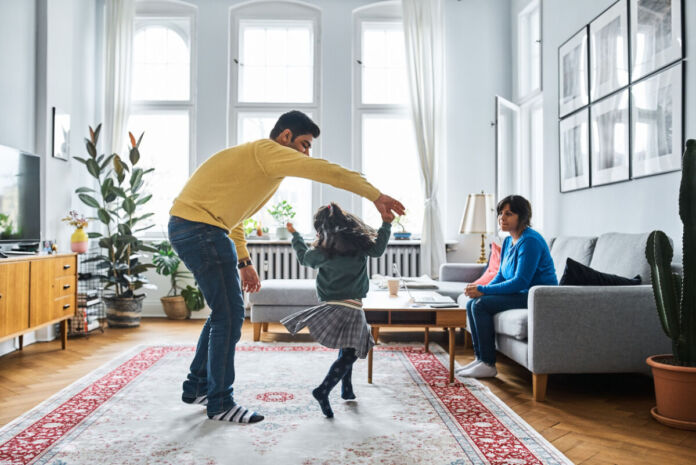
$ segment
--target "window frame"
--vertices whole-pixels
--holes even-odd
[[[312,114],[312,120],[321,127],[321,97],[322,93],[321,52],[322,17],[320,7],[293,0],[258,0],[242,3],[229,8],[228,65],[227,147],[239,145],[239,118],[240,114],[284,113],[291,110],[298,110]],[[241,53],[240,26],[243,21],[257,22],[261,24],[265,21],[295,23],[299,21],[312,23],[313,59],[313,85],[312,102],[307,103],[279,102],[240,102],[239,97],[239,57]],[[311,214],[321,203],[321,189],[317,183],[311,181]],[[313,142],[311,156],[321,158],[321,137]]]
[[[392,116],[404,117],[410,120],[411,116],[408,102],[401,104],[367,104],[362,102],[362,40],[363,24],[367,22],[382,23],[398,23],[403,24],[403,18],[400,1],[389,0],[368,5],[353,10],[352,42],[352,140],[351,161],[354,170],[363,173],[363,119],[365,115]],[[362,198],[356,195],[351,195],[351,210],[361,217],[364,216]],[[413,231],[414,236],[420,235],[420,231]]]
[[[543,91],[543,54],[542,48],[543,40],[542,33],[543,29],[542,24],[543,13],[541,0],[531,0],[519,13],[517,19],[517,78],[516,89],[518,102],[523,102],[534,98]],[[538,12],[539,19],[536,43],[539,49],[539,63],[537,72],[539,76],[538,86],[534,87],[530,79],[532,72],[528,59],[531,54],[526,51],[526,47],[531,41],[532,32],[526,25],[534,12]],[[522,89],[523,75],[528,83],[527,88]]]
[[[164,114],[175,111],[188,113],[189,124],[188,175],[194,172],[197,166],[196,141],[197,96],[197,25],[198,7],[181,1],[158,0],[156,1],[137,1],[136,6],[136,12],[133,22],[133,40],[140,29],[155,25],[164,27],[172,30],[187,41],[189,49],[189,98],[185,100],[130,100],[129,118],[133,113],[154,114]],[[137,234],[147,240],[164,238],[167,234],[155,227]],[[179,21],[183,19],[189,21],[189,32],[188,37],[182,37],[185,33],[178,25],[167,21]]]

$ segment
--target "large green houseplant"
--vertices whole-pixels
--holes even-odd
[[[170,289],[167,295],[160,299],[167,317],[171,319],[186,319],[190,317],[192,311],[196,311],[202,309],[205,305],[201,290],[196,286],[188,285],[184,288],[181,283],[182,280],[190,280],[193,276],[189,271],[180,269],[182,262],[172,247],[170,241],[163,241],[156,245],[157,251],[154,255],[152,261],[158,274],[168,277],[170,281]]]
[[[688,429],[696,429],[696,262],[696,176],[696,140],[688,140],[682,161],[682,175],[679,196],[679,214],[683,224],[683,261],[682,274],[673,273],[671,267],[673,249],[666,234],[661,231],[653,231],[649,237],[646,249],[646,256],[651,268],[652,285],[658,312],[663,329],[672,342],[673,353],[669,355],[657,355],[648,358],[647,363],[651,366],[654,377],[657,405],[651,412],[657,420],[668,425]]]
[[[154,169],[144,169],[137,166],[141,158],[139,148],[143,135],[138,140],[129,132],[130,145],[128,157],[124,159],[115,153],[109,155],[97,154],[97,146],[101,128],[101,124],[95,129],[89,128],[90,137],[85,140],[88,154],[87,158],[73,157],[85,165],[88,172],[98,183],[98,188],[82,187],[75,190],[83,204],[96,209],[98,219],[103,225],[104,232],[89,232],[90,237],[99,239],[99,245],[102,249],[102,254],[91,258],[104,273],[101,277],[105,284],[105,288],[113,292],[103,297],[107,307],[107,321],[110,327],[131,327],[139,325],[144,295],[136,293],[143,288],[152,288],[144,274],[152,265],[143,261],[144,256],[143,252],[156,252],[155,248],[144,243],[136,234],[153,226],[144,226],[145,220],[154,213],[143,213],[142,209],[152,196],[144,191],[145,179]]]

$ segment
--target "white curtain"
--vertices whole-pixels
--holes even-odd
[[[444,36],[443,0],[402,0],[408,76],[412,116],[420,162],[425,198],[423,227],[421,243],[421,271],[435,278],[438,274],[440,265],[446,261],[446,251],[437,196],[439,173],[439,163],[444,153],[445,144],[444,135]]]
[[[127,126],[129,111],[131,84],[131,70],[133,31],[133,23],[135,15],[135,0],[107,0],[105,4],[106,37],[105,44],[105,82],[104,123],[102,133],[104,137],[103,149],[105,154],[118,153],[123,156],[122,150],[126,148]]]

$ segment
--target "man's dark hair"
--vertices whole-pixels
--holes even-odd
[[[354,256],[366,253],[376,242],[376,231],[357,217],[341,209],[337,204],[332,202],[327,206],[323,206],[318,209],[314,217],[314,227],[317,233],[317,238],[312,246],[322,251],[330,258],[337,256]]]
[[[502,199],[497,205],[497,212],[498,216],[501,214],[505,206],[508,205],[510,210],[519,216],[518,225],[519,230],[521,231],[531,226],[532,210],[530,202],[524,197],[517,195],[511,195]]]
[[[299,136],[307,134],[311,134],[315,138],[319,137],[320,133],[319,127],[305,114],[295,109],[280,116],[274,127],[270,133],[270,139],[275,140],[285,129],[289,129],[292,133],[292,140],[295,140]]]

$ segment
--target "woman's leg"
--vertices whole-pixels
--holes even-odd
[[[482,296],[473,300],[471,307],[471,314],[474,325],[472,328],[472,338],[477,341],[480,358],[486,364],[490,366],[494,366],[496,361],[495,340],[495,335],[493,321],[493,315],[506,310],[520,308],[527,308],[527,300],[528,294],[494,295]]]
[[[345,348],[341,350],[340,355],[331,366],[323,382],[311,392],[320,405],[322,411],[327,418],[332,418],[333,414],[328,397],[330,392],[340,380],[344,377],[346,373],[357,359],[354,348]]]
[[[471,330],[472,342],[474,352],[476,360],[480,360],[480,349],[478,344],[478,340],[476,328],[476,321],[473,315],[473,305],[476,299],[469,299],[466,305],[467,317],[467,321],[468,325]]]

